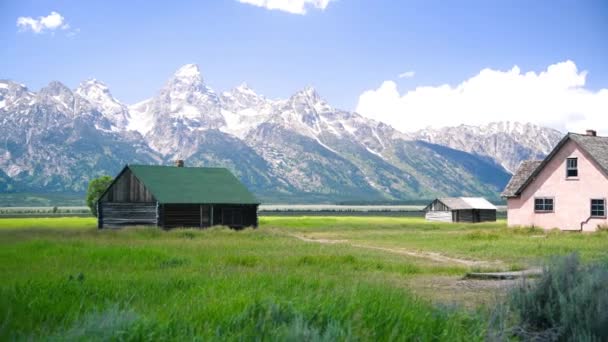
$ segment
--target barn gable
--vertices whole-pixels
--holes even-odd
[[[127,165],[114,180],[100,198],[101,201],[114,202],[134,202],[151,203],[156,202],[156,199],[143,182],[142,183]]]

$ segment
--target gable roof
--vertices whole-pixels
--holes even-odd
[[[447,197],[445,198],[438,198],[437,201],[439,201],[445,205],[452,210],[480,209],[496,210],[497,208],[491,203],[484,198],[480,197],[453,197],[449,198]],[[433,203],[431,203],[423,210],[425,210]]]
[[[519,190],[526,182],[531,176],[538,167],[542,164],[543,160],[532,160],[528,161],[523,161],[510,180],[501,194],[501,196],[506,197],[512,197],[516,196]]]
[[[588,153],[591,158],[603,169],[604,173],[608,175],[608,137],[595,136],[583,135],[579,134],[569,133],[569,137],[579,145],[584,151]]]
[[[559,151],[567,142],[571,140],[577,144],[581,150],[587,154],[600,168],[608,177],[608,137],[595,136],[572,133],[568,133],[554,148],[544,160],[540,161],[526,161],[522,163],[506,187],[501,196],[506,197],[517,197],[542,170],[545,166]]]
[[[259,204],[259,202],[249,191],[228,169],[222,168],[192,167],[158,166],[146,165],[126,165],[133,173],[155,197],[159,203],[188,204]]]

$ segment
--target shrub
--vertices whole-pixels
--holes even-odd
[[[108,176],[101,176],[101,177],[91,180],[88,187],[86,198],[86,205],[90,208],[91,212],[94,216],[97,216],[97,208],[96,206],[97,202],[103,193],[109,186],[113,181],[112,177]]]
[[[511,334],[524,340],[557,341],[571,341],[575,340],[592,341],[608,341],[608,264],[582,265],[577,254],[572,254],[568,256],[553,259],[538,280],[532,281],[526,281],[519,287],[513,290],[509,297],[506,309],[506,314],[501,318],[503,326],[509,316],[515,320],[510,330]]]
[[[597,226],[597,230],[600,231],[608,231],[608,224],[601,224]]]

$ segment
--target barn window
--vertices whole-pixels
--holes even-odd
[[[592,199],[591,202],[591,216],[594,217],[606,217],[605,199]]]
[[[535,212],[553,212],[554,210],[554,199],[552,198],[535,198]]]
[[[578,177],[578,159],[576,158],[567,158],[566,169],[567,176],[568,178],[573,177]]]

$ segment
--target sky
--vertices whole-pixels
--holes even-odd
[[[495,1],[294,0],[94,1],[0,0],[0,78],[11,79],[36,90],[57,79],[74,89],[84,79],[95,78],[107,84],[116,98],[130,104],[152,97],[181,65],[194,62],[200,66],[206,83],[217,91],[227,90],[245,81],[258,93],[270,98],[285,98],[307,86],[312,86],[334,107],[356,111],[371,118],[386,122],[403,131],[460,124],[478,124],[502,120],[528,121],[571,132],[593,127],[608,136],[608,1],[531,1],[525,0]]]

